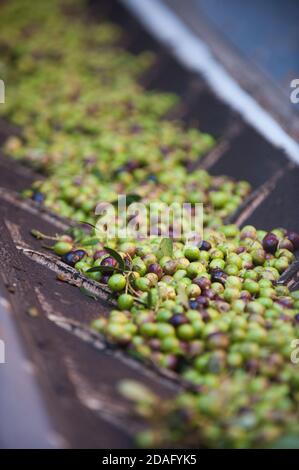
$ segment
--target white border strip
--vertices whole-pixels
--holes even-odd
[[[190,30],[176,14],[160,0],[121,0],[140,20],[159,40],[171,48],[181,63],[204,76],[215,93],[233,108],[237,110],[243,117],[248,122],[273,144],[285,150],[287,155],[298,164],[299,162],[299,144],[289,136],[279,124],[255,99],[242,89],[239,85],[229,74],[222,65],[216,61],[206,44],[194,34]]]

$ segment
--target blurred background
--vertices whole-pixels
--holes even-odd
[[[176,12],[192,30],[206,42],[216,57],[242,86],[246,90],[271,111],[289,133],[298,138],[298,128],[299,104],[292,104],[289,98],[291,90],[290,83],[294,78],[299,78],[299,2],[295,0],[253,0],[249,1],[231,0],[164,0],[164,2]]]
[[[225,36],[228,41],[242,54],[276,82],[288,95],[290,80],[295,77],[299,77],[299,2],[295,0],[253,0],[249,1],[231,0],[190,0],[199,16],[203,12],[209,19]]]

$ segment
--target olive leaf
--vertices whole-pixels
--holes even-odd
[[[118,262],[119,268],[120,270],[124,271],[125,269],[125,264],[123,259],[119,253],[112,249],[108,247],[104,247],[104,248],[110,255],[112,257]]]
[[[141,196],[137,194],[128,194],[130,195],[126,195],[126,206],[130,206],[129,205],[135,202],[139,202],[141,200]],[[111,203],[115,206],[117,206],[119,201],[117,200],[116,200]]]
[[[117,272],[123,272],[123,270],[117,268],[117,267],[110,266],[106,266],[102,265],[104,266],[99,266],[93,267],[87,270],[86,272],[89,273],[99,272],[104,273],[119,271]]]
[[[137,194],[130,194],[126,196],[126,200],[127,206],[128,206],[133,203],[135,202],[139,202],[141,200],[141,196]]]
[[[87,225],[93,228],[94,229],[96,229],[96,226],[95,225],[85,221],[79,221],[80,225],[81,224]]]
[[[168,238],[163,238],[160,244],[160,247],[159,247],[161,255],[164,256],[172,257],[173,255],[173,243],[172,239]]]

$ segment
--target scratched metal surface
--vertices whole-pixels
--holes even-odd
[[[68,225],[68,221],[62,220],[46,211],[42,211],[33,202],[22,201],[16,193],[29,185],[37,177],[33,171],[0,155],[0,253],[1,317],[9,315],[9,322],[3,322],[2,328],[9,350],[19,352],[19,359],[27,366],[22,368],[22,380],[16,361],[0,366],[0,381],[6,381],[14,392],[9,394],[9,389],[0,387],[1,393],[6,393],[5,400],[0,400],[0,447],[66,447],[125,448],[134,446],[132,435],[144,425],[132,415],[128,403],[117,393],[117,384],[123,378],[133,378],[145,383],[163,397],[171,396],[178,388],[176,381],[127,357],[119,350],[113,349],[88,329],[90,320],[101,314],[106,315],[111,306],[107,301],[105,292],[100,291],[93,282],[88,281],[50,255],[28,232],[32,228],[54,234]],[[252,223],[261,228],[270,228],[280,225],[299,230],[298,204],[299,200],[298,170],[279,149],[274,148],[252,129],[234,112],[215,97],[203,79],[183,69],[164,48],[148,35],[131,15],[117,3],[92,1],[93,17],[107,16],[125,28],[124,43],[134,53],[146,48],[157,51],[157,60],[152,70],[141,81],[147,88],[177,91],[183,102],[171,112],[169,118],[180,118],[188,125],[192,124],[214,134],[218,140],[217,147],[198,164],[215,174],[225,173],[234,177],[249,179],[255,191],[231,219],[239,224]],[[290,285],[296,285],[299,267],[295,263],[283,279]],[[29,437],[21,425],[18,436],[14,432],[18,422],[29,423],[32,431]],[[9,124],[0,122],[0,142],[10,131]],[[95,294],[96,300],[83,295],[78,286],[83,286]],[[34,319],[26,313],[33,305],[40,313]],[[16,401],[21,405],[24,391],[28,406],[19,406],[13,413]],[[57,281],[57,274],[64,273],[66,282]],[[10,423],[10,433],[6,432],[5,423]]]

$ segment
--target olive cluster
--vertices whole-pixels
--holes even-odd
[[[154,62],[154,55],[147,52],[134,56],[120,46],[121,33],[116,26],[106,22],[87,25],[77,18],[85,16],[77,11],[71,22],[61,13],[60,1],[56,0],[46,7],[42,1],[38,6],[22,0],[15,0],[3,6],[0,22],[0,45],[4,52],[0,63],[9,84],[6,103],[0,111],[14,123],[22,127],[22,137],[12,136],[6,141],[4,149],[7,154],[30,163],[43,171],[48,178],[36,182],[24,195],[44,204],[62,216],[95,223],[95,206],[102,201],[114,202],[118,194],[137,193],[146,204],[151,201],[205,203],[205,226],[217,226],[240,205],[251,189],[247,182],[234,182],[226,177],[213,177],[203,170],[188,173],[188,164],[198,159],[215,145],[213,137],[194,129],[185,129],[180,122],[167,120],[162,117],[179,101],[173,94],[144,90],[137,81]],[[81,2],[67,2],[79,9]]]
[[[92,278],[109,287],[118,304],[118,310],[112,310],[107,318],[102,316],[92,322],[92,327],[112,342],[118,344],[134,356],[173,371],[193,388],[193,392],[187,392],[170,401],[159,405],[159,416],[156,403],[149,414],[153,429],[139,436],[140,444],[146,446],[180,444],[237,447],[265,445],[298,428],[299,376],[298,370],[291,362],[292,343],[299,335],[299,291],[292,292],[278,281],[280,276],[294,260],[294,251],[299,248],[299,234],[281,229],[266,232],[247,225],[240,230],[235,225],[225,225],[216,230],[205,229],[205,239],[195,245],[156,239],[116,241],[106,247],[93,236],[84,235],[74,243],[72,237],[57,241],[53,248],[64,260]]]
[[[290,366],[285,368],[278,381],[274,382],[265,376],[257,375],[250,375],[245,371],[241,369],[226,376],[216,377],[202,385],[200,393],[185,392],[168,401],[162,400],[155,396],[147,396],[148,390],[142,390],[143,396],[135,397],[140,386],[136,383],[130,384],[129,398],[137,403],[137,413],[149,421],[151,428],[138,434],[137,441],[140,447],[182,446],[198,448],[198,446],[212,448],[298,448],[298,378]]]
[[[169,121],[164,117],[177,102],[177,97],[172,94],[143,90],[139,79],[156,60],[152,53],[132,55],[121,46],[122,33],[113,23],[85,23],[84,0],[34,2],[27,0],[13,0],[2,5],[0,23],[0,76],[9,83],[6,103],[0,110],[2,114],[22,129],[22,137],[12,136],[5,142],[5,152],[14,158],[24,160],[42,171],[46,175],[23,194],[63,216],[95,224],[94,208],[101,201],[114,202],[119,194],[133,195],[145,203],[200,202],[204,204],[204,240],[190,245],[182,239],[113,239],[104,243],[93,229],[89,235],[78,228],[57,238],[52,250],[66,263],[109,290],[118,306],[106,317],[101,316],[92,323],[92,328],[136,357],[171,371],[193,390],[178,395],[175,399],[160,403],[157,398],[139,400],[138,409],[150,422],[152,430],[139,435],[139,443],[144,446],[167,445],[245,447],[273,444],[281,437],[293,436],[298,430],[299,373],[290,360],[292,341],[299,337],[299,291],[292,292],[279,281],[280,276],[294,260],[294,252],[299,249],[299,235],[279,228],[268,232],[247,226],[240,229],[233,225],[223,225],[224,220],[237,209],[251,190],[246,181],[235,182],[224,176],[211,176],[201,168],[189,173],[188,164],[197,160],[215,144],[213,137],[194,129],[186,130],[180,122]]]

